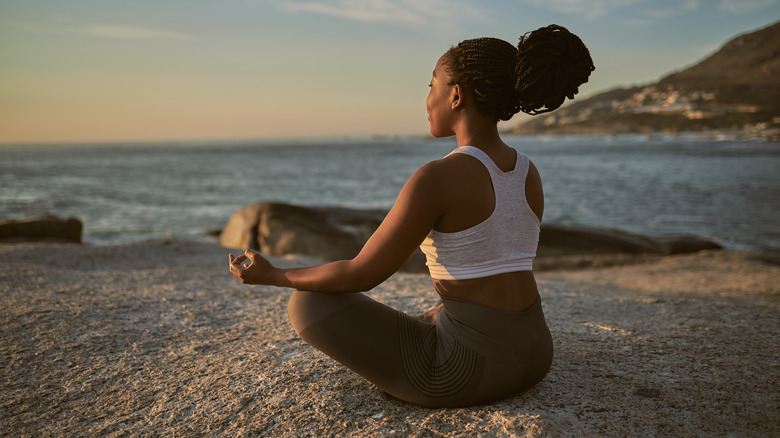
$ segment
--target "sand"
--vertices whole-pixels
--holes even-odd
[[[570,436],[720,436],[755,437],[780,436],[780,266],[751,252],[719,251],[644,259],[638,264],[539,272],[538,279],[556,348],[553,366],[545,380],[530,391],[491,405],[454,409],[425,409],[395,400],[301,341],[288,323],[285,309],[290,290],[241,284],[228,274],[226,250],[212,243],[159,240],[108,246],[61,244],[0,244],[0,436],[106,436]],[[372,292],[373,297],[412,314],[422,312],[437,301],[426,274],[397,274]],[[306,264],[311,261],[300,257],[274,261],[290,266]]]

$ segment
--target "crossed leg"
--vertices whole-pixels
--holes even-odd
[[[450,405],[464,394],[437,394],[427,391],[429,385],[433,385],[432,391],[440,390],[442,373],[449,379],[456,378],[461,389],[474,386],[478,380],[473,368],[456,377],[450,365],[456,355],[442,356],[435,324],[412,317],[378,302],[363,294],[332,294],[302,291],[295,291],[291,297],[288,306],[288,314],[294,328],[303,340],[362,376],[390,395],[419,405],[435,407]]]

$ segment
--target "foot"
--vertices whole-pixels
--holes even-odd
[[[416,316],[416,318],[431,323],[435,324],[438,318],[439,313],[443,307],[443,302],[433,308],[421,314]]]

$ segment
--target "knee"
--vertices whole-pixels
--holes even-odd
[[[296,332],[300,336],[304,328],[311,324],[311,313],[312,309],[311,302],[311,293],[304,291],[295,290],[292,294],[288,302],[287,311],[290,322]]]
[[[349,294],[345,293],[337,294],[295,290],[289,299],[287,308],[288,316],[295,331],[301,336],[303,330],[326,317],[342,310],[354,304],[368,300],[361,294]]]
[[[302,331],[324,317],[341,307],[341,302],[346,294],[334,294],[297,290],[295,290],[289,299],[287,308],[288,316],[295,331],[301,336]]]

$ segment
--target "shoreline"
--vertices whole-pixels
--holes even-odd
[[[74,245],[98,247],[141,244],[149,242],[164,241],[180,241],[214,245],[219,245],[219,235],[222,229],[215,228],[198,233],[177,235],[173,234],[153,235],[129,239],[107,240],[85,236],[83,241]],[[701,237],[694,235],[686,235],[692,237],[707,240],[721,246],[723,251],[737,251],[757,253],[780,253],[780,247],[760,246],[724,241],[713,238]],[[65,242],[53,241],[37,241],[21,240],[17,241],[9,240],[0,240],[0,245],[27,244],[56,244]],[[680,234],[671,235],[666,234],[659,235],[640,235],[651,239],[672,236],[684,236]],[[542,256],[540,257],[560,259],[565,256]],[[587,226],[577,226],[584,228],[598,228]],[[624,254],[629,258],[635,254]],[[613,231],[625,233],[622,229]],[[614,254],[618,258],[622,254]],[[578,256],[573,253],[568,256]]]
[[[387,397],[361,378],[302,342],[288,324],[285,309],[290,290],[241,284],[227,273],[227,248],[201,241],[159,239],[108,245],[37,243],[0,244],[0,326],[4,335],[0,343],[1,366],[0,427],[14,435],[103,436],[124,435],[296,436],[305,435],[416,436],[514,435],[537,436],[708,436],[712,435],[767,436],[779,433],[780,329],[780,267],[755,252],[723,250],[647,258],[629,263],[541,271],[536,275],[557,352],[549,375],[532,390],[490,405],[453,409],[422,409]],[[407,313],[422,312],[437,301],[427,274],[398,273],[368,294]],[[303,266],[314,261],[305,257],[271,258],[285,266]]]
[[[168,140],[152,139],[68,141],[44,141],[0,142],[0,148],[37,147],[41,148],[62,147],[81,147],[92,148],[126,146],[153,146],[160,145],[196,148],[227,144],[233,146],[309,145],[322,143],[335,144],[362,144],[367,142],[386,143],[421,141],[433,143],[454,143],[451,138],[440,139],[432,137],[428,134],[390,134],[376,133],[373,134],[321,136],[298,137],[294,136],[273,138],[234,138],[190,139],[184,138]],[[553,137],[560,138],[570,137],[627,138],[649,140],[665,138],[718,141],[749,141],[758,140],[772,142],[778,141],[780,132],[777,128],[749,129],[676,130],[659,131],[588,129],[581,132],[559,132],[515,133],[512,126],[500,129],[500,134],[508,139]]]

